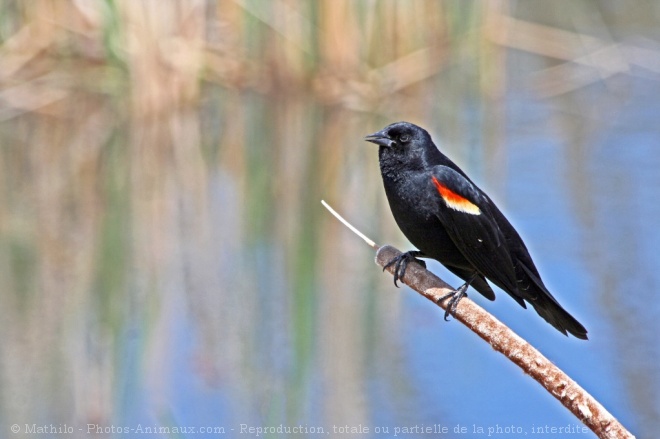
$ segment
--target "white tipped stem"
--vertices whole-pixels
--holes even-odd
[[[331,207],[323,200],[320,201],[326,209],[341,222],[352,231],[366,242],[370,246],[375,249],[378,249],[379,247],[377,244],[362,233],[356,228],[352,225],[340,215]]]

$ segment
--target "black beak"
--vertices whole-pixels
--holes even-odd
[[[364,140],[382,146],[390,147],[396,143],[391,139],[389,137],[384,131],[380,131],[367,136],[366,136]]]

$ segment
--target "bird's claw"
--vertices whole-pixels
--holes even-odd
[[[426,263],[421,260],[416,258],[416,256],[420,256],[423,254],[418,251],[408,251],[397,256],[390,261],[383,267],[383,271],[384,271],[391,266],[394,265],[394,273],[393,271],[394,285],[397,287],[399,287],[397,282],[402,279],[409,263],[413,261],[417,262],[424,268],[426,268]]]
[[[459,301],[468,295],[466,291],[469,285],[466,283],[457,289],[449,293],[442,296],[436,300],[436,303],[439,303],[448,298],[449,298],[445,311],[444,316],[444,321],[449,321],[448,317],[451,315],[455,316],[456,311]]]

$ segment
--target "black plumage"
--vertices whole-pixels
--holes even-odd
[[[565,335],[569,333],[580,339],[587,339],[587,331],[579,322],[563,309],[545,286],[522,239],[514,228],[488,196],[474,184],[460,168],[438,150],[427,131],[411,123],[397,122],[365,138],[379,146],[379,162],[385,190],[393,216],[403,233],[420,251],[410,251],[389,263],[395,265],[395,282],[404,275],[407,262],[420,257],[436,259],[467,283],[457,289],[446,312],[452,312],[470,285],[491,301],[496,297],[487,280],[506,292],[524,308],[529,302],[541,317]]]

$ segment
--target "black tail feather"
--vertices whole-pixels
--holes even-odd
[[[569,333],[579,339],[587,340],[587,330],[571,315],[565,310],[561,306],[547,289],[539,277],[524,264],[520,262],[519,266],[522,267],[529,281],[528,289],[523,296],[534,308],[537,313],[546,321],[565,335]]]

